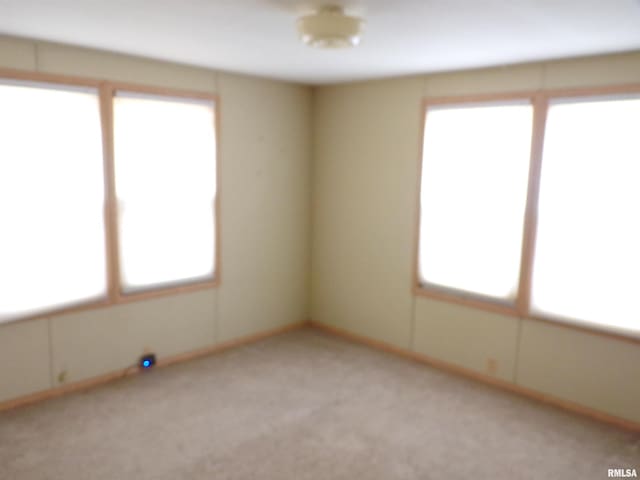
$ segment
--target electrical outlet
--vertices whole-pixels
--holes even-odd
[[[498,363],[496,359],[494,358],[488,357],[486,360],[486,372],[490,375],[496,375],[498,367]]]
[[[144,355],[140,357],[138,364],[139,367],[144,370],[149,369],[154,366],[156,362],[156,358],[155,354],[151,353]]]

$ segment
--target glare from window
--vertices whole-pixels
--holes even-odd
[[[212,278],[215,266],[215,241],[214,202],[216,194],[216,149],[213,106],[212,102],[160,98],[123,92],[114,97],[114,144],[116,192],[118,205],[118,219],[121,282],[123,291],[127,292],[188,281]]]
[[[568,100],[553,102],[549,108],[544,143],[536,245],[533,275],[532,304],[534,311],[608,326],[628,331],[640,332],[640,304],[638,300],[640,279],[640,99]]]
[[[427,112],[424,137],[420,208],[419,277],[423,284],[454,289],[510,302],[516,299],[521,259],[521,250],[530,161],[533,109],[530,103],[430,108]]]
[[[0,89],[0,129],[2,136],[0,143],[0,222],[2,229],[0,240],[0,321],[38,313],[47,309],[62,307],[106,296],[107,288],[105,250],[103,158],[99,103],[97,92],[86,89],[60,89],[40,84],[1,84]]]

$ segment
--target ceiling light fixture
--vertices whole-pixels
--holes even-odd
[[[315,13],[299,18],[298,23],[298,28],[302,41],[306,44],[314,47],[327,48],[338,48],[355,46],[360,42],[361,28],[363,21],[359,18],[346,15],[342,7],[334,5],[320,7]]]

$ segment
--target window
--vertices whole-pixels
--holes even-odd
[[[2,136],[0,143],[0,222],[2,229],[0,240],[0,322],[52,309],[104,298],[107,292],[104,213],[105,197],[103,170],[103,149],[100,118],[100,104],[97,89],[52,86],[46,84],[6,82],[0,84],[0,129]]]
[[[214,287],[217,282],[217,181],[215,97],[202,93],[168,92],[149,94],[155,90],[137,86],[122,87],[106,82],[37,74],[5,73],[0,82],[0,229],[0,323],[86,308],[116,304],[156,295]]]
[[[482,296],[494,301],[514,303],[518,288],[524,216],[526,202],[531,144],[533,109],[529,101],[495,104],[470,104],[429,107],[426,116],[424,137],[420,203],[419,280],[423,286],[456,290],[460,293]]]
[[[637,88],[614,87],[590,97],[586,91],[531,94],[528,102],[471,103],[447,104],[435,101],[427,107],[424,131],[416,285],[418,294],[514,315],[554,321],[636,337],[640,335],[640,305],[637,301],[640,270],[640,149],[640,94]]]
[[[532,285],[532,307],[535,312],[595,323],[623,330],[640,332],[640,305],[637,300],[640,270],[640,138],[637,131],[640,126],[640,96],[628,98],[590,98],[556,99],[551,101],[547,117],[542,162],[538,221]]]
[[[114,98],[114,148],[115,184],[117,203],[121,290],[127,293],[158,287],[213,278],[215,265],[215,233],[216,149],[214,125],[214,106],[212,101],[161,97],[118,91]]]

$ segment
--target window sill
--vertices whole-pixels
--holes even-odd
[[[521,311],[515,305],[472,294],[468,294],[452,289],[438,288],[422,285],[415,285],[413,289],[414,296],[426,298],[487,312],[499,314],[511,317],[515,319],[522,319],[545,323],[561,328],[640,345],[640,332],[625,331],[617,328],[579,320],[535,312]]]
[[[25,321],[54,317],[81,312],[111,307],[118,305],[176,295],[217,288],[220,284],[219,277],[195,283],[186,283],[178,284],[167,287],[155,288],[138,292],[127,294],[120,293],[96,300],[92,300],[56,309],[52,309],[37,313],[8,319],[4,321],[0,321],[0,329],[4,325]]]
[[[469,294],[457,290],[445,288],[438,288],[422,285],[414,285],[414,295],[472,308],[514,317],[518,317],[522,316],[515,304],[511,304],[506,301],[503,302],[479,295]]]

